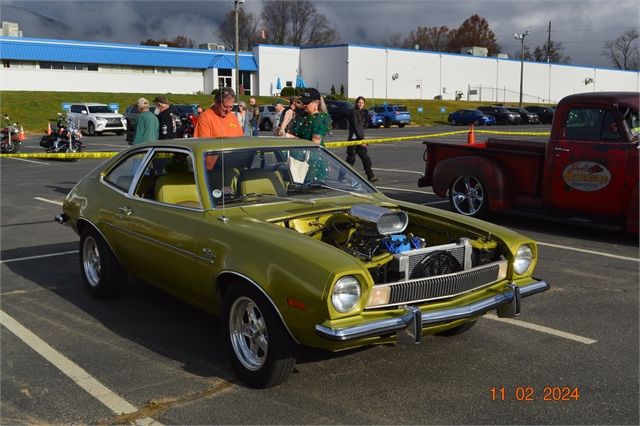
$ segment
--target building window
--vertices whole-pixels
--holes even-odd
[[[232,70],[230,69],[218,69],[218,75],[221,76],[232,76]]]

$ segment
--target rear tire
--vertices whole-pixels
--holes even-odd
[[[459,335],[468,331],[476,325],[477,321],[478,320],[474,320],[446,330],[435,334],[438,336],[450,337]]]
[[[452,126],[456,126],[457,124],[457,120],[454,118],[452,118],[450,122],[450,123]]]
[[[242,281],[234,281],[224,295],[221,319],[221,332],[224,348],[237,375],[247,384],[255,388],[267,388],[283,383],[293,371],[296,362],[297,346],[282,322],[280,317],[268,299],[255,287]]]
[[[399,128],[404,128],[406,125],[406,123],[401,123],[399,124],[398,125]]]
[[[96,299],[104,299],[122,294],[125,289],[128,278],[128,275],[116,257],[97,230],[88,225],[81,235],[80,246],[80,253],[79,257],[81,274],[89,294]]]
[[[266,119],[263,121],[262,130],[267,131],[271,131],[272,129],[272,124],[270,120]]]
[[[449,189],[449,196],[450,204],[454,212],[459,213],[463,215],[472,217],[483,218],[487,216],[489,211],[487,194],[484,185],[476,178],[472,176],[460,176],[454,180]]]
[[[391,127],[391,123],[390,119],[386,118],[385,119],[384,127],[386,128],[390,128]]]

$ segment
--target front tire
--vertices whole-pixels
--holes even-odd
[[[457,124],[457,120],[454,118],[452,118],[450,122],[451,126],[456,126]]]
[[[344,130],[348,130],[349,128],[349,122],[347,117],[340,117],[338,120],[338,128]]]
[[[282,323],[281,319],[274,308],[264,295],[256,288],[242,281],[235,281],[230,286],[223,299],[221,322],[221,333],[225,350],[236,373],[245,383],[255,388],[267,388],[283,383],[293,371],[296,361],[297,346]]]
[[[406,123],[399,123],[398,126],[400,128],[404,128],[406,125]]]
[[[86,287],[91,296],[97,299],[104,299],[120,295],[124,291],[128,279],[128,275],[114,254],[99,233],[92,226],[88,226],[81,234],[80,247],[80,269]]]
[[[266,119],[265,119],[262,126],[262,130],[267,131],[271,131],[272,129],[272,124],[270,120]]]
[[[91,137],[96,136],[95,125],[91,122],[89,122],[88,125],[88,132]]]
[[[478,178],[471,176],[460,176],[454,180],[449,189],[449,198],[451,207],[454,211],[466,216],[481,218],[486,217],[488,213],[488,200],[485,188]]]
[[[385,119],[384,127],[386,128],[390,128],[391,127],[391,123],[390,119],[386,118]]]
[[[474,119],[473,121],[473,125],[476,127],[478,127],[480,124],[480,120],[478,119]]]

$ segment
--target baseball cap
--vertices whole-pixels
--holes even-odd
[[[139,107],[149,107],[149,103],[147,99],[145,98],[139,98],[137,101],[136,105]]]
[[[304,92],[299,99],[303,104],[307,104],[315,100],[320,100],[321,95],[320,94],[320,93],[317,89],[313,88],[308,88]]]
[[[277,105],[278,104],[283,105],[283,101],[279,99],[278,99],[274,101],[273,105]]]
[[[166,96],[157,96],[153,101],[154,103],[169,104],[169,102]]]

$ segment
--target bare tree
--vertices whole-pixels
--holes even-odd
[[[404,40],[403,47],[408,48],[413,48],[413,46],[418,45],[420,50],[424,50],[440,52],[444,52],[448,51],[449,39],[448,41],[449,28],[445,26],[441,26],[440,28],[436,27],[419,27],[415,30],[411,31],[408,37]]]
[[[524,49],[524,60],[532,61],[534,60],[534,56],[531,52],[529,46],[525,44]],[[521,59],[521,49],[517,49],[519,50],[514,51],[512,55],[513,59]]]
[[[390,37],[389,42],[382,44],[388,47],[398,48],[403,46],[401,39],[402,35],[400,32],[394,32]]]
[[[640,70],[640,57],[638,41],[639,37],[639,32],[635,29],[627,30],[614,40],[609,40],[605,41],[604,48],[602,52],[603,56],[607,57],[615,68],[625,70]]]
[[[291,15],[288,2],[280,1],[267,4],[262,10],[261,15],[268,43],[276,45],[285,45],[289,39],[291,34],[288,24],[291,19]]]
[[[250,51],[254,44],[258,44],[261,42],[260,19],[254,12],[247,13],[241,8],[239,8],[238,15],[238,28],[239,50],[246,51]],[[214,34],[218,37],[219,41],[232,50],[235,50],[235,9],[227,13],[224,20],[218,29]]]
[[[533,53],[533,61],[544,62],[548,62],[568,64],[571,62],[571,58],[563,54],[564,48],[562,42],[558,42],[550,41],[551,42],[546,42],[541,46],[536,46]]]
[[[318,13],[314,4],[308,0],[269,0],[264,6],[261,14],[265,27],[269,33],[268,38],[270,43],[282,45],[305,46],[314,46],[341,43],[341,38],[337,31],[331,27],[329,21],[325,15]]]
[[[499,44],[497,43],[495,34],[490,29],[487,20],[475,14],[463,22],[459,28],[452,30],[448,33],[449,43],[448,51],[458,53],[464,47],[478,46],[487,48],[489,56],[495,53],[499,53],[501,49]]]

